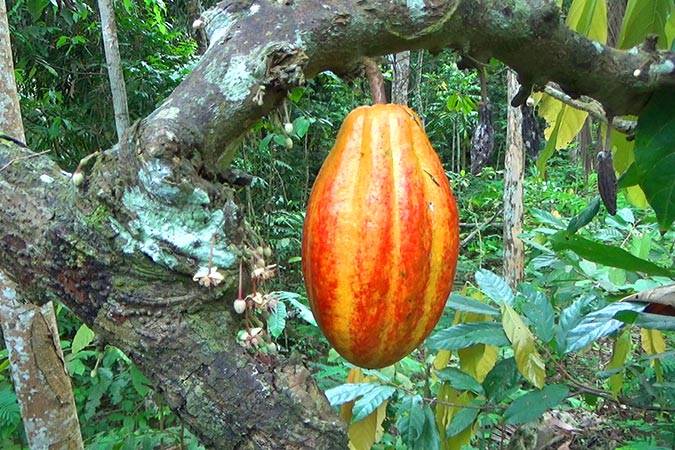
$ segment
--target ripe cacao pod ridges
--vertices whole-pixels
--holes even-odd
[[[303,233],[302,264],[311,308],[321,329],[335,349],[350,362],[365,368],[384,367],[398,361],[421,343],[438,321],[452,286],[458,254],[458,212],[449,183],[439,160],[414,112],[402,105],[379,105],[358,107],[348,115],[341,128],[335,145],[325,161],[315,182],[308,204]]]

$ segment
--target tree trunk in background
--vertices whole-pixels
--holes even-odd
[[[14,70],[6,6],[5,0],[0,0],[0,132],[4,133],[25,143],[25,137],[22,122],[18,96],[14,76]]]
[[[409,82],[410,78],[410,51],[404,51],[394,55],[393,74],[392,93],[391,98],[393,103],[405,105],[408,105]]]
[[[32,450],[54,449],[77,450],[83,448],[78,418],[70,381],[60,344],[53,304],[49,302],[41,307],[20,302],[11,282],[0,272],[0,321],[11,365],[14,387],[20,407],[28,444]]]
[[[622,22],[626,7],[627,0],[609,0],[607,5],[608,11],[608,35],[607,46],[616,47],[621,29]]]
[[[118,139],[121,140],[123,133],[129,126],[129,117],[125,83],[124,80],[118,44],[117,31],[112,0],[98,0],[98,4],[100,12],[103,41],[112,95],[115,121]]]
[[[507,76],[507,98],[509,103],[507,115],[507,130],[504,181],[504,226],[503,230],[504,248],[504,275],[513,289],[523,279],[524,269],[524,244],[517,236],[522,233],[523,214],[524,150],[522,136],[522,114],[520,108],[514,108],[509,104],[518,91],[519,85],[515,72],[509,70]]]
[[[69,376],[66,372],[53,305],[50,301],[41,307],[19,302],[12,284],[0,270],[0,322],[11,365],[13,382],[20,408],[27,439],[31,449],[83,449],[78,418]],[[0,0],[0,99],[5,99],[0,104],[0,130],[14,138],[26,141],[19,107],[19,99],[14,77],[13,64],[5,0]]]
[[[585,122],[578,136],[579,142],[579,154],[582,160],[585,180],[587,181],[589,175],[593,169],[594,155],[592,147],[593,142],[592,137],[592,121],[591,117],[588,117]]]
[[[417,112],[424,124],[424,111],[422,97],[422,81],[424,57],[424,50],[418,50],[417,53],[418,58],[417,61],[417,68],[416,79],[415,94],[417,102]]]

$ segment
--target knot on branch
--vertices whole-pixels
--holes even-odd
[[[289,89],[296,86],[303,85],[305,82],[304,69],[308,61],[308,57],[302,48],[297,47],[286,44],[281,44],[274,47],[269,53],[266,62],[266,75],[264,84],[272,88]]]

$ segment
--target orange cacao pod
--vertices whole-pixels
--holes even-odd
[[[402,105],[379,104],[357,108],[348,115],[339,132],[336,143],[323,165],[312,189],[303,229],[302,265],[310,306],[321,329],[334,348],[350,362],[365,368],[379,368],[393,364],[409,353],[423,341],[438,321],[452,286],[458,255],[459,228],[457,207],[448,181],[441,164],[414,112]]]

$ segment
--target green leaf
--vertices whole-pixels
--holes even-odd
[[[569,390],[567,386],[559,384],[547,385],[543,389],[530,392],[518,398],[508,407],[504,413],[504,418],[507,424],[520,424],[533,421],[540,417],[547,410],[556,406],[567,397]]]
[[[618,335],[614,342],[612,356],[606,367],[606,370],[622,368],[630,351],[631,343],[630,328],[627,328]],[[619,394],[623,386],[624,376],[624,370],[620,370],[619,372],[609,377],[608,383],[610,390],[615,397]]]
[[[513,304],[514,294],[505,279],[486,269],[481,269],[475,273],[475,279],[481,290],[490,298],[500,305],[504,304],[511,305]]]
[[[471,391],[482,396],[484,393],[483,386],[475,379],[470,375],[454,367],[448,367],[436,373],[439,379],[450,384],[454,389],[462,391]]]
[[[547,142],[545,148],[541,151],[537,160],[536,165],[540,173],[541,177],[545,177],[546,165],[547,161],[553,154],[556,149],[563,149],[567,147],[579,133],[588,115],[588,113],[573,108],[545,94],[539,102],[537,108],[539,115],[545,119],[548,125],[544,132]]]
[[[73,339],[71,347],[71,353],[76,354],[89,345],[93,340],[95,336],[94,332],[85,324],[82,324],[76,333]]]
[[[536,350],[534,337],[530,331],[523,322],[520,316],[509,306],[505,305],[503,309],[502,322],[504,331],[506,335],[511,342],[515,355],[516,365],[520,373],[535,386],[540,388],[544,385],[545,377],[545,367],[543,359]]]
[[[565,224],[562,220],[552,215],[550,212],[536,208],[532,208],[530,212],[531,216],[539,222],[557,229],[562,230],[566,228]]]
[[[600,209],[601,199],[599,196],[596,196],[582,212],[578,215],[572,218],[569,223],[566,230],[570,233],[575,233],[584,226],[590,223],[592,220],[598,213]]]
[[[668,16],[673,12],[674,7],[672,0],[628,0],[620,34],[618,41],[618,48],[626,49],[642,43],[648,35],[653,34],[659,35],[658,44],[660,48],[667,48],[668,40],[665,29]]]
[[[309,308],[299,300],[303,297],[296,293],[284,291],[274,291],[269,295],[275,295],[280,301],[286,302],[294,308],[298,314],[301,319],[312,325],[317,326],[316,320],[314,318],[313,314]]]
[[[670,331],[675,331],[675,317],[657,314],[647,313],[639,311],[624,310],[616,313],[614,318],[624,323],[636,325],[643,328]]]
[[[137,393],[142,397],[148,394],[150,390],[150,382],[145,376],[133,363],[130,367],[130,375],[132,384]]]
[[[426,344],[431,350],[456,350],[466,348],[476,344],[485,344],[497,346],[504,346],[510,344],[502,328],[499,323],[491,322],[480,322],[478,323],[469,323],[456,325],[449,328],[438,331],[427,339]]]
[[[549,237],[549,239],[555,252],[560,252],[564,250],[570,250],[587,260],[607,266],[620,268],[631,271],[652,275],[659,275],[668,277],[673,276],[673,272],[669,269],[657,265],[649,261],[639,258],[620,248],[592,241],[579,236],[565,232],[559,232]]]
[[[306,88],[302,87],[295,87],[288,92],[289,99],[293,102],[296,103],[301,99],[305,92]]]
[[[440,450],[441,446],[440,437],[433,412],[429,406],[425,404],[423,409],[424,413],[424,425],[420,435],[413,445],[412,450]]]
[[[396,390],[396,388],[389,386],[378,386],[363,395],[360,399],[355,402],[352,411],[353,414],[352,421],[355,422],[362,420],[370,414],[386,400],[392,396]]]
[[[294,132],[299,138],[303,138],[306,134],[310,126],[314,121],[310,119],[305,117],[299,117],[294,120],[293,124]]]
[[[584,311],[595,298],[595,297],[591,295],[580,298],[575,301],[561,312],[558,325],[556,328],[556,342],[560,352],[564,351],[566,337],[570,330],[574,328],[583,319]]]
[[[272,311],[267,320],[267,329],[271,336],[275,338],[279,337],[282,333],[285,327],[287,313],[286,306],[283,302],[278,302],[274,310]]]
[[[41,17],[43,12],[50,2],[50,0],[27,0],[26,5],[33,22],[37,22]]]
[[[494,403],[499,403],[508,395],[509,391],[517,388],[521,378],[516,365],[515,359],[512,357],[500,361],[487,375],[483,383],[483,387],[487,398]]]
[[[330,404],[334,406],[349,402],[381,386],[380,384],[374,383],[346,383],[327,390],[325,394]]]
[[[585,347],[599,338],[606,336],[616,331],[625,324],[613,317],[620,311],[642,311],[647,305],[643,303],[623,302],[615,302],[599,310],[592,312],[587,315],[574,327],[567,334],[565,340],[565,353],[577,351]]]
[[[468,407],[470,408],[463,408],[453,416],[451,421],[446,430],[446,437],[451,437],[455,436],[473,424],[477,417],[480,412],[479,408]]]
[[[546,174],[546,164],[555,151],[562,120],[562,115],[563,111],[562,107],[553,123],[553,127],[549,126],[546,130],[551,129],[545,147],[540,151],[535,164],[541,177],[544,178]]]
[[[62,47],[67,44],[70,40],[71,39],[67,36],[61,36],[57,39],[56,43],[56,47],[57,49]]]
[[[423,401],[421,396],[417,395],[413,396],[407,396],[402,400],[401,405],[398,411],[398,418],[396,424],[398,430],[402,437],[403,441],[408,447],[412,447],[415,442],[420,438],[423,432],[425,424],[425,413],[423,407]]]
[[[532,285],[528,284],[523,284],[522,291],[528,301],[522,309],[528,319],[534,328],[535,333],[542,342],[547,343],[553,339],[554,323],[554,311],[552,305],[544,294]]]
[[[454,293],[453,293],[446,303],[446,308],[450,308],[457,311],[474,313],[492,316],[499,316],[499,310],[477,300]]]
[[[607,42],[607,6],[605,0],[573,0],[568,13],[566,21],[567,25],[573,30],[589,38],[597,41],[603,44]]]
[[[675,219],[675,168],[675,90],[664,90],[653,95],[639,116],[635,142],[635,164],[639,173],[640,185],[650,205],[655,211],[661,230],[668,230]]]

